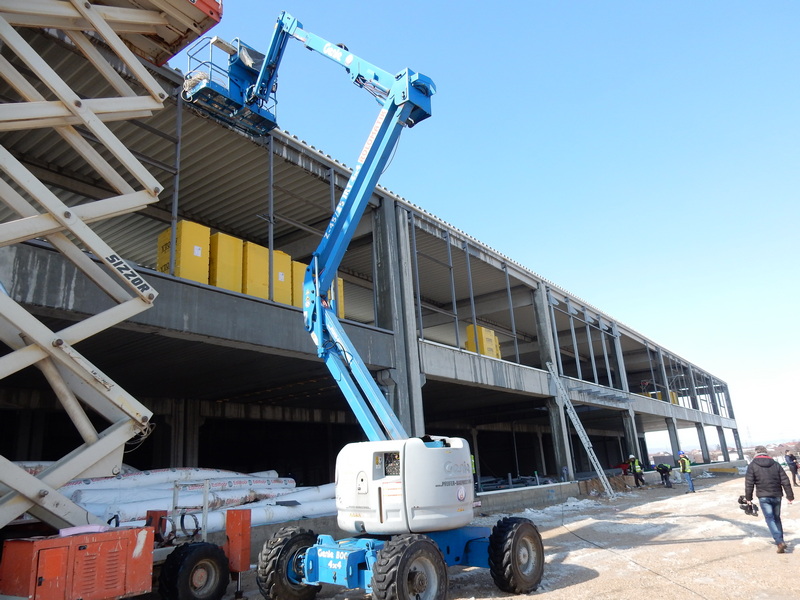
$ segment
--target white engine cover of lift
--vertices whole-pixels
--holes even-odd
[[[452,529],[468,525],[473,519],[474,487],[471,456],[468,443],[462,438],[436,437],[435,440],[445,440],[445,447],[428,447],[421,438],[354,443],[346,445],[336,457],[336,501],[338,527],[347,532],[391,535],[410,532],[419,533]]]

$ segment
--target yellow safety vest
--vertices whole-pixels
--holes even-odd
[[[681,472],[690,473],[691,473],[691,466],[690,461],[687,457],[683,457],[679,459],[679,461],[681,465]]]

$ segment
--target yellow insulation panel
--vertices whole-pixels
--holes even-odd
[[[243,240],[223,233],[216,233],[210,236],[210,274],[209,281],[211,285],[236,292],[242,292],[242,270]]]
[[[269,251],[266,247],[250,242],[244,242],[243,249],[242,276],[242,292],[246,294],[264,299],[269,299],[268,279],[269,263]]]
[[[176,228],[175,276],[207,284],[209,283],[210,249],[210,228],[193,222],[184,220],[177,223]],[[171,242],[171,227],[160,233],[158,237],[157,266],[158,272],[169,273]]]
[[[281,251],[275,250],[273,253],[273,265],[274,273],[272,278],[273,292],[273,300],[280,303],[290,305],[292,304],[292,263],[291,256]]]
[[[478,340],[476,348],[475,337],[476,327],[471,324],[467,326],[467,337],[465,345],[467,350],[495,358],[501,358],[499,343],[499,339],[494,331],[485,327],[477,326],[477,334]]]

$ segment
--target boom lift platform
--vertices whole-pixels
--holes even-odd
[[[303,292],[303,322],[370,441],[345,445],[336,460],[336,499],[339,528],[357,535],[340,541],[299,528],[284,528],[265,544],[259,558],[257,582],[264,597],[274,600],[312,600],[322,582],[367,590],[379,600],[444,600],[447,594],[447,565],[488,567],[500,590],[525,594],[537,588],[543,574],[543,544],[535,525],[527,519],[504,518],[492,529],[467,526],[473,519],[474,490],[469,445],[461,438],[425,436],[410,439],[343,329],[327,295],[343,255],[402,130],[429,118],[435,86],[429,78],[408,69],[392,74],[305,30],[300,22],[287,13],[280,13],[267,51],[263,56],[239,41],[229,44],[212,38],[206,46],[224,50],[228,65],[217,67],[208,62],[189,69],[183,97],[257,137],[276,125],[272,108],[278,68],[287,43],[293,38],[345,68],[354,84],[372,94],[380,105],[379,113],[322,239],[306,271]]]

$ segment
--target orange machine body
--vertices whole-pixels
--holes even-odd
[[[55,536],[5,540],[0,565],[0,595],[39,600],[101,600],[138,595],[150,592],[152,587],[153,555],[153,528],[136,528],[114,529],[103,532],[85,533],[63,537]]]

